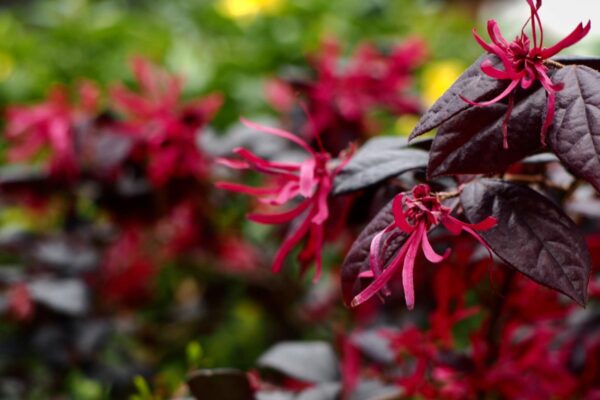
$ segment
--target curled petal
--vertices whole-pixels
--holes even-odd
[[[259,199],[259,203],[260,202],[264,204],[275,205],[282,205],[299,195],[299,187],[297,181],[290,181],[279,187],[279,189],[275,196],[269,196]]]
[[[397,226],[401,230],[409,234],[413,232],[415,227],[406,221],[406,216],[403,207],[403,194],[401,193],[394,198],[393,202],[393,206],[392,208],[396,227]]]
[[[248,120],[241,118],[241,122],[248,127],[254,129],[260,131],[289,140],[297,144],[309,153],[314,155],[314,152],[310,146],[305,142],[297,136],[289,132],[279,129],[257,124]]]
[[[244,148],[238,147],[232,151],[253,164],[260,165],[265,167],[278,169],[290,172],[298,171],[299,168],[297,164],[289,163],[284,163],[264,160],[264,159],[258,156],[249,150]]]
[[[507,71],[500,70],[494,67],[491,60],[485,60],[481,65],[481,69],[484,73],[492,78],[501,80],[514,79],[514,74],[512,74]]]
[[[230,159],[222,157],[220,157],[215,160],[216,164],[222,165],[226,167],[238,170],[242,170],[249,169],[250,165],[246,162],[241,160]]]
[[[402,280],[407,308],[411,311],[414,307],[415,300],[414,289],[414,281],[413,276],[414,266],[419,248],[422,241],[422,237],[427,235],[426,234],[425,224],[421,223],[416,227],[416,232],[412,235],[414,238],[411,242],[407,251],[402,270]]]
[[[503,36],[499,28],[497,21],[492,19],[488,21],[487,27],[488,29],[488,33],[493,43],[502,48],[507,48],[509,45]]]
[[[488,106],[496,103],[508,96],[519,83],[519,80],[513,80],[508,86],[502,93],[495,98],[491,100],[483,102],[475,102],[464,97],[464,96],[460,95],[461,99],[471,105],[481,107]]]
[[[284,260],[294,247],[299,243],[303,236],[305,236],[309,229],[311,225],[311,218],[307,217],[297,229],[290,234],[282,244],[278,250],[275,257],[272,267],[273,272],[276,273],[280,272],[282,268]]]
[[[497,225],[497,220],[495,217],[489,216],[480,222],[475,224],[464,224],[467,226],[476,231],[485,231],[489,230]]]
[[[443,255],[437,254],[430,244],[427,234],[425,233],[422,237],[422,249],[424,254],[428,261],[434,263],[438,263],[444,260],[450,255],[451,249],[446,249]]]
[[[312,217],[312,222],[316,224],[322,224],[326,221],[329,216],[329,210],[327,202],[332,187],[332,183],[331,179],[327,179],[322,181],[316,199],[316,212],[313,218]]]
[[[242,193],[254,196],[258,196],[271,195],[279,192],[279,188],[258,188],[245,185],[228,182],[216,182],[214,186],[220,189],[227,190],[239,193]]]
[[[316,183],[315,180],[315,172],[316,160],[313,158],[306,160],[300,164],[300,193],[305,197],[309,197],[312,195],[313,189]]]
[[[368,300],[381,290],[393,276],[399,267],[403,262],[409,247],[414,240],[414,235],[411,235],[404,244],[397,255],[382,273],[366,288],[362,292],[355,296],[351,303],[351,307],[356,307]]]
[[[571,46],[575,44],[585,37],[589,33],[591,29],[591,21],[589,21],[585,26],[581,23],[566,37],[553,46],[549,48],[543,49],[541,53],[542,58],[547,59],[555,55],[564,49]]]
[[[306,210],[311,203],[311,200],[306,200],[295,208],[289,211],[280,213],[268,214],[260,214],[254,213],[248,214],[247,218],[252,221],[257,223],[266,224],[280,224],[289,222],[300,215]]]

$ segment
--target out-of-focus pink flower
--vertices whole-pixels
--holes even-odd
[[[124,124],[127,130],[139,140],[138,147],[135,152],[147,161],[147,172],[152,182],[160,187],[173,178],[203,177],[206,172],[206,162],[198,146],[197,140],[199,132],[214,116],[222,104],[222,96],[215,94],[185,103],[181,103],[182,79],[156,67],[146,60],[138,57],[132,60],[132,69],[139,88],[138,93],[120,85],[113,87],[111,94],[115,107],[125,115],[127,120]]]
[[[226,236],[220,242],[218,250],[218,255],[221,262],[225,268],[234,272],[253,271],[260,263],[260,255],[257,248],[246,241],[242,238],[233,236]]]
[[[590,32],[591,22],[584,26],[581,22],[571,34],[550,48],[543,48],[544,33],[539,14],[539,10],[542,5],[542,0],[527,0],[531,10],[531,15],[528,21],[531,25],[533,44],[525,31],[526,24],[524,25],[520,35],[514,41],[509,43],[502,35],[496,21],[488,20],[488,30],[492,43],[487,44],[474,29],[473,33],[477,41],[488,53],[496,55],[502,62],[504,70],[500,70],[494,67],[491,60],[484,61],[481,65],[481,70],[487,75],[494,79],[511,81],[505,90],[494,99],[479,103],[467,99],[461,96],[464,101],[476,106],[487,106],[498,102],[509,96],[509,105],[503,125],[503,140],[504,148],[508,148],[507,136],[508,132],[508,123],[514,103],[514,91],[519,85],[524,89],[529,89],[535,81],[539,81],[548,94],[546,118],[542,127],[541,136],[541,143],[545,145],[547,132],[553,121],[555,111],[556,93],[564,88],[562,83],[554,84],[548,75],[548,68],[545,62],[564,49],[573,45],[578,42]]]
[[[101,291],[104,300],[110,303],[135,306],[140,304],[149,298],[150,280],[155,276],[156,268],[149,258],[143,253],[141,232],[137,228],[132,226],[124,229],[120,236],[105,253],[101,278]]]
[[[374,278],[373,282],[353,299],[351,305],[355,307],[366,301],[379,292],[386,296],[390,294],[387,283],[393,276],[398,268],[402,267],[402,280],[407,308],[413,310],[414,302],[413,268],[420,248],[428,260],[433,263],[439,263],[449,255],[449,248],[444,255],[437,254],[433,249],[428,239],[427,234],[430,229],[441,224],[453,235],[458,235],[463,231],[467,232],[486,247],[491,254],[491,250],[476,231],[487,231],[496,225],[496,218],[490,217],[477,224],[468,224],[458,220],[450,215],[451,209],[442,205],[440,198],[436,195],[432,194],[428,185],[419,184],[412,191],[412,195],[399,194],[394,198],[393,207],[394,222],[376,235],[371,242],[370,257],[370,270],[362,274],[362,278]],[[385,254],[389,239],[399,234],[409,236],[397,254],[387,267],[383,270],[380,254]]]
[[[46,148],[50,151],[49,160],[49,169],[52,176],[60,179],[71,180],[77,177],[79,170],[79,164],[77,160],[77,151],[74,133],[74,127],[85,118],[91,118],[98,108],[99,91],[95,85],[87,80],[79,85],[79,103],[70,104],[67,88],[59,86],[52,89],[46,101],[38,105],[28,106],[16,106],[8,108],[6,116],[7,122],[5,134],[11,145],[7,154],[9,160],[14,162],[27,160],[31,160]]]
[[[336,41],[329,39],[324,42],[320,51],[311,61],[318,77],[313,81],[303,81],[287,82],[277,79],[266,86],[268,100],[278,111],[291,111],[296,95],[305,103],[308,114],[308,121],[304,128],[303,134],[308,139],[315,130],[321,135],[327,151],[334,155],[347,147],[350,142],[367,138],[371,125],[369,114],[376,108],[386,109],[396,115],[419,113],[421,107],[419,101],[408,93],[412,83],[412,71],[422,63],[427,54],[426,45],[421,39],[411,39],[391,50],[390,54],[384,54],[371,44],[365,44],[359,47],[349,61],[346,68],[341,68],[340,48]]]
[[[156,232],[164,244],[164,254],[167,258],[174,257],[198,245],[201,239],[201,229],[199,221],[202,219],[198,213],[193,201],[184,201],[171,209],[169,214],[158,223],[156,228]]]
[[[271,135],[282,137],[296,144],[308,153],[308,158],[302,162],[275,162],[262,159],[247,149],[237,148],[233,151],[242,159],[219,159],[218,163],[237,170],[255,170],[270,177],[273,184],[271,187],[257,188],[229,182],[217,182],[216,186],[223,189],[256,196],[261,203],[272,206],[281,206],[297,198],[304,198],[301,202],[290,210],[274,214],[251,214],[247,217],[252,221],[265,224],[282,224],[291,222],[298,217],[301,221],[290,233],[277,252],[273,264],[273,272],[279,272],[282,268],[284,260],[294,247],[304,238],[307,238],[299,258],[304,270],[313,259],[317,265],[315,280],[320,277],[322,266],[322,250],[324,239],[324,226],[329,216],[328,198],[333,186],[333,178],[349,159],[334,168],[327,165],[331,159],[330,155],[322,150],[316,151],[300,138],[289,132],[256,124],[245,120],[241,121],[249,127]]]
[[[29,291],[25,283],[18,283],[11,286],[6,294],[8,302],[8,309],[10,314],[20,321],[24,321],[28,320],[33,316],[34,310],[34,304]]]

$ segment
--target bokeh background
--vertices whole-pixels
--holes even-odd
[[[143,399],[175,397],[190,369],[220,367],[250,368],[266,348],[280,340],[319,339],[333,341],[339,328],[333,321],[346,319],[334,278],[327,277],[314,287],[309,278],[299,279],[294,267],[272,278],[269,270],[272,251],[280,241],[277,230],[247,222],[244,218],[250,202],[240,196],[214,194],[211,178],[196,187],[196,195],[210,197],[206,216],[216,236],[237,238],[215,258],[196,252],[190,257],[163,257],[160,240],[147,246],[142,258],[153,264],[149,271],[140,267],[124,277],[94,283],[92,276],[72,271],[89,261],[91,273],[104,267],[105,247],[88,252],[61,240],[66,235],[82,236],[68,229],[74,206],[78,215],[104,229],[123,228],[81,188],[61,192],[40,209],[17,201],[0,201],[0,272],[4,289],[14,284],[24,273],[59,279],[45,289],[51,295],[39,295],[31,316],[24,321],[9,317],[10,299],[5,289],[0,303],[3,314],[0,330],[0,399],[71,399],[128,398],[131,394]],[[310,56],[318,53],[324,40],[334,37],[346,57],[367,40],[384,49],[411,38],[421,38],[427,46],[427,61],[414,71],[411,92],[418,94],[424,107],[431,104],[482,52],[470,35],[474,25],[482,29],[487,18],[496,17],[508,32],[517,33],[527,12],[521,1],[412,0],[3,0],[0,4],[0,108],[42,102],[55,84],[73,87],[85,77],[104,89],[123,81],[128,88],[136,85],[129,64],[138,55],[184,78],[183,98],[190,99],[218,92],[224,97],[222,105],[198,142],[207,152],[226,153],[226,138],[240,131],[239,116],[262,121],[277,121],[279,113],[268,101],[265,88],[273,78],[310,75]],[[598,1],[570,1],[566,9],[562,0],[547,1],[542,12],[550,39],[573,27],[578,21],[600,13]],[[416,123],[417,115],[382,117],[379,135],[406,135]],[[569,53],[598,54],[600,47],[596,28],[585,43],[569,49]],[[334,304],[328,320],[310,319],[306,310],[314,312],[320,302]],[[7,174],[6,139],[0,136],[0,151],[4,183],[18,178]],[[326,253],[327,266],[340,265],[342,246]],[[27,247],[23,241],[42,243],[51,237],[41,257],[39,247]],[[157,230],[179,230],[175,220],[168,219]],[[116,286],[128,296],[115,295],[118,301],[104,302]],[[126,257],[127,244],[113,251],[113,258]],[[81,286],[60,286],[57,282],[76,278]],[[84,296],[87,307],[70,307]],[[65,197],[77,197],[76,202],[65,202]],[[201,218],[185,217],[201,224]]]

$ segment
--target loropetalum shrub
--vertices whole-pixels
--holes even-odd
[[[192,324],[173,332],[193,337],[199,329],[215,329],[212,319],[223,306],[223,282],[206,284],[205,317],[196,319],[187,307],[139,328],[127,318],[156,295],[150,285],[165,264],[201,265],[218,273],[242,275],[253,296],[287,325],[314,338],[330,327],[332,341],[280,342],[261,356],[253,370],[203,369],[192,372],[174,398],[187,393],[198,399],[337,399],[368,400],[400,398],[600,399],[599,226],[600,159],[597,120],[600,59],[557,56],[558,52],[584,38],[591,26],[582,24],[556,45],[545,49],[539,1],[526,0],[532,15],[513,43],[503,38],[496,22],[487,24],[491,43],[474,34],[485,52],[430,109],[424,112],[412,89],[412,71],[424,62],[427,51],[421,40],[413,39],[387,49],[364,43],[345,63],[337,43],[327,39],[304,77],[283,76],[267,84],[266,98],[281,115],[282,129],[242,119],[247,129],[258,132],[252,148],[217,149],[220,157],[212,157],[197,139],[222,104],[219,94],[187,102],[181,100],[183,81],[138,58],[132,62],[136,89],[117,83],[106,94],[89,82],[81,82],[76,103],[69,100],[69,90],[57,87],[43,104],[8,108],[6,118],[7,159],[21,164],[0,170],[2,205],[25,205],[37,220],[49,220],[48,227],[28,232],[10,232],[0,237],[1,255],[19,266],[1,274],[0,308],[17,325],[3,333],[1,350],[11,349],[11,361],[0,365],[0,390],[10,386],[21,395],[36,382],[26,360],[36,355],[54,377],[49,387],[59,387],[72,367],[112,388],[111,396],[125,396],[134,374],[152,375],[126,346],[109,347],[106,338],[120,326],[148,346],[151,360],[172,337],[171,329],[160,329],[169,318]],[[296,257],[302,274],[313,278],[314,284],[296,306],[298,287],[288,280],[279,285],[258,267],[270,250],[268,242],[260,252],[233,228],[224,228],[218,216],[232,213],[230,201],[239,198],[227,192],[246,194],[256,199],[249,221],[281,227],[280,247],[273,256],[272,269],[282,280]],[[409,140],[395,136],[377,137],[382,110],[390,117],[423,113]],[[100,347],[121,361],[117,369],[97,356]],[[179,296],[196,299],[198,290],[187,280]],[[278,139],[276,147],[269,150],[260,145]],[[416,138],[435,129],[435,138]],[[336,265],[335,249],[346,254]],[[157,392],[167,397],[157,378]],[[250,171],[263,175],[262,185]],[[238,323],[223,329],[238,331]]]
[[[3,213],[20,208],[25,209],[15,226],[3,226],[0,247],[2,258],[0,310],[10,323],[0,336],[3,360],[0,370],[0,397],[11,396],[23,398],[37,390],[62,392],[76,370],[83,369],[87,378],[97,380],[117,398],[126,395],[136,374],[146,373],[148,358],[136,356],[132,350],[116,343],[123,337],[116,321],[128,320],[132,327],[128,336],[141,338],[149,328],[131,316],[131,311],[143,309],[156,301],[157,283],[163,265],[171,263],[196,263],[207,267],[215,264],[229,272],[255,270],[260,259],[257,249],[237,233],[219,228],[217,218],[218,200],[206,195],[211,187],[211,157],[198,146],[198,137],[221,106],[221,96],[215,93],[189,101],[181,99],[183,81],[141,58],[132,60],[134,87],[116,84],[107,93],[89,81],[83,81],[73,97],[68,87],[56,87],[42,104],[11,106],[6,111],[6,158],[11,164],[0,169],[0,195]],[[101,357],[113,351],[116,356]],[[32,221],[22,226],[23,219]]]
[[[599,112],[600,62],[595,58],[558,56],[559,52],[586,37],[592,24],[579,24],[572,33],[552,47],[544,47],[544,33],[539,11],[543,1],[526,0],[532,14],[514,41],[504,39],[496,21],[488,21],[489,44],[474,31],[475,39],[486,51],[421,118],[407,142],[404,138],[384,137],[371,139],[356,151],[349,147],[334,160],[324,147],[332,135],[346,133],[314,119],[313,112],[345,111],[338,101],[322,104],[314,89],[300,87],[308,119],[299,134],[310,137],[312,146],[292,133],[248,123],[250,127],[291,140],[304,149],[309,157],[301,163],[270,162],[237,148],[239,160],[225,159],[220,163],[238,169],[253,169],[268,175],[270,185],[258,188],[229,183],[217,184],[222,188],[259,197],[261,203],[273,206],[296,204],[276,214],[250,214],[250,221],[289,225],[290,232],[276,256],[273,271],[280,272],[284,257],[305,240],[299,258],[305,272],[308,261],[317,261],[316,279],[320,276],[324,226],[331,217],[328,206],[337,198],[347,198],[353,205],[347,216],[350,229],[359,219],[351,216],[359,212],[367,224],[349,249],[339,271],[344,302],[354,311],[357,325],[351,333],[339,327],[338,356],[324,343],[282,343],[266,352],[246,379],[234,371],[200,371],[190,376],[189,387],[199,400],[235,376],[245,389],[229,398],[293,399],[468,398],[600,398],[598,359],[600,348],[598,317],[598,193],[600,189]],[[434,139],[415,139],[435,129]],[[386,93],[381,95],[382,104],[392,109]],[[400,302],[405,302],[410,313],[398,311]],[[270,88],[280,95],[282,88]]]

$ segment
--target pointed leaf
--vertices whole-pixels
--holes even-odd
[[[212,400],[216,399],[223,400],[250,400],[254,398],[252,390],[246,373],[233,369],[216,369],[210,370],[199,370],[191,373],[187,379],[187,383],[190,391],[196,400]]]
[[[565,83],[564,89],[557,93],[556,111],[553,124],[549,132],[549,144],[562,162],[574,175],[591,183],[600,192],[600,93],[598,89],[600,85],[600,73],[584,66],[569,66],[559,70],[555,75],[553,81]]]
[[[499,257],[509,265],[538,283],[563,293],[582,305],[587,301],[587,287],[590,271],[590,257],[585,241],[578,231],[577,227],[564,212],[547,198],[528,187],[499,180],[483,179],[467,184],[460,197],[466,218],[473,223],[481,220],[490,215],[497,219],[497,226],[480,234]]]
[[[502,127],[508,105],[499,103],[484,107],[472,107],[456,116],[439,128],[431,148],[428,172],[430,177],[444,175],[467,174],[483,174],[503,172],[510,165],[535,152],[541,147],[540,140],[540,134],[543,121],[543,115],[546,108],[546,95],[544,89],[540,87],[533,92],[518,91],[508,125],[508,149],[504,149]]]
[[[334,194],[338,195],[362,189],[380,182],[389,178],[414,169],[425,168],[428,160],[428,153],[422,150],[407,148],[407,142],[404,138],[384,137],[379,137],[370,140],[354,155],[350,161],[336,177],[334,184]]]
[[[418,124],[410,135],[411,140],[439,126],[461,112],[472,106],[460,99],[459,95],[476,102],[492,99],[502,92],[507,86],[507,82],[494,79],[487,76],[481,70],[481,63],[487,59],[491,59],[495,67],[499,67],[503,64],[497,57],[488,55],[483,55],[464,72],[450,88],[433,105],[423,116]]]
[[[370,281],[360,278],[359,275],[363,272],[370,271],[369,258],[371,242],[377,233],[384,229],[393,222],[392,205],[391,200],[371,221],[363,230],[353,244],[342,265],[341,272],[341,280],[343,300],[347,306],[350,306],[353,298],[367,287]],[[407,237],[404,235],[399,235],[390,242],[383,257],[383,261],[382,265],[386,266],[391,260],[405,241]]]

